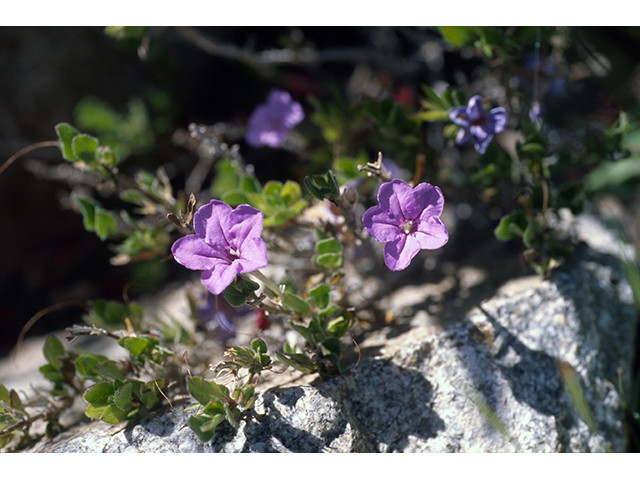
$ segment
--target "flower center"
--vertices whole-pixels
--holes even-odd
[[[278,118],[274,117],[270,117],[267,123],[268,128],[273,131],[278,131],[282,129],[283,127],[283,119]]]
[[[241,258],[241,253],[239,249],[232,246],[228,246],[227,250],[230,257],[231,261]]]
[[[405,234],[409,234],[415,231],[415,225],[413,221],[414,220],[403,220],[401,227]]]
[[[470,125],[475,126],[485,126],[487,122],[485,118],[482,118],[484,117],[480,115],[469,119],[469,121]]]

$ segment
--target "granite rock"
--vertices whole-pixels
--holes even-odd
[[[367,352],[350,375],[291,386],[275,387],[260,394],[253,411],[241,419],[237,430],[223,423],[210,443],[202,444],[186,424],[189,413],[180,405],[172,406],[130,425],[113,427],[100,424],[82,430],[65,432],[49,443],[40,444],[34,451],[67,452],[519,452],[592,452],[625,450],[624,423],[618,381],[629,391],[637,319],[632,292],[620,265],[613,235],[603,241],[608,231],[575,223],[577,235],[591,243],[580,245],[573,256],[547,279],[527,277],[509,282],[494,296],[451,321],[440,324],[428,321],[428,314],[416,308],[411,328],[399,335],[383,331],[362,343],[362,352]],[[573,374],[582,388],[593,423],[576,406],[565,385],[561,372]]]

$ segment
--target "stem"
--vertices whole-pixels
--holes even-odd
[[[261,281],[267,288],[267,293],[271,298],[275,298],[279,295],[280,289],[278,285],[270,279],[265,276],[260,270],[255,270],[257,271],[249,272],[249,276],[250,275],[254,276],[257,280]],[[269,295],[269,290],[274,294],[275,295]]]
[[[17,159],[33,150],[38,148],[49,147],[57,147],[61,144],[57,141],[45,141],[30,145],[22,149],[10,157],[0,168],[0,175]]]

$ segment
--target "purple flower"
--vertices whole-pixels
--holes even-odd
[[[488,113],[484,110],[481,96],[474,96],[469,100],[468,105],[454,108],[450,110],[449,115],[452,121],[461,127],[456,139],[456,144],[462,144],[473,138],[475,148],[478,153],[483,154],[494,135],[504,130],[508,121],[508,114],[504,108],[494,108]]]
[[[263,213],[248,205],[240,205],[235,209],[218,200],[212,200],[209,204],[202,206],[194,215],[194,226],[195,234],[180,238],[172,245],[172,252],[176,261],[187,268],[194,270],[203,270],[201,281],[212,293],[217,295],[223,292],[226,287],[231,284],[237,274],[254,271],[267,265],[266,245],[261,236],[263,225]]]
[[[440,218],[444,204],[444,198],[439,188],[427,183],[420,183],[413,190],[409,184],[397,179],[380,185],[377,197],[380,205],[369,208],[363,215],[363,223],[367,231],[378,241],[386,244],[384,250],[384,257],[386,265],[392,270],[404,270],[421,249],[437,249],[446,244],[449,238],[447,230]]]
[[[249,118],[246,139],[247,143],[253,147],[260,147],[266,145],[273,147],[279,146],[284,140],[289,130],[302,121],[304,117],[302,106],[297,102],[293,101],[289,93],[278,90],[273,90],[269,95],[267,103],[259,105],[253,112]]]

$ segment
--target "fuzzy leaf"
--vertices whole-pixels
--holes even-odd
[[[71,145],[75,158],[83,161],[88,164],[93,164],[96,160],[96,151],[99,145],[99,140],[96,138],[87,134],[79,134],[74,137]]]
[[[58,137],[60,141],[60,146],[62,154],[65,159],[73,162],[78,160],[73,151],[72,144],[73,138],[79,134],[80,132],[68,123],[61,123],[55,126]]]

